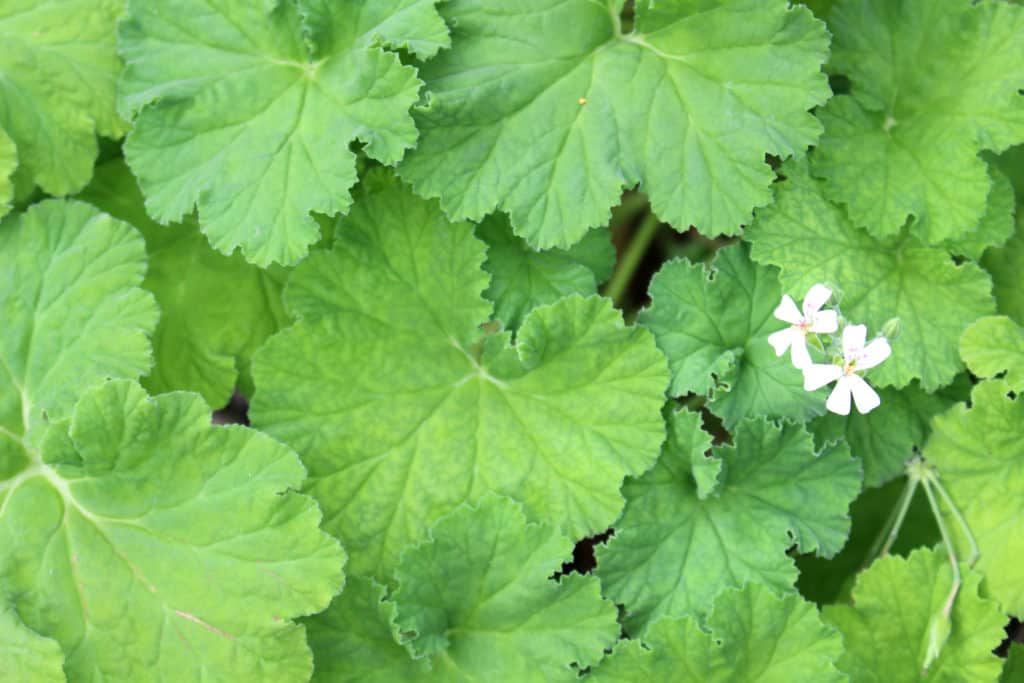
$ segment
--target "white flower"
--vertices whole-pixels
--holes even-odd
[[[866,370],[878,365],[891,355],[891,347],[884,337],[877,338],[865,345],[867,331],[865,325],[851,325],[844,328],[842,335],[843,363],[839,365],[835,364],[814,364],[804,369],[804,388],[809,391],[814,391],[834,381],[839,380],[826,402],[827,409],[841,415],[849,415],[852,396],[859,413],[868,413],[880,404],[879,396],[857,372]]]
[[[778,356],[782,356],[786,349],[791,347],[791,359],[794,366],[800,370],[812,364],[806,341],[807,332],[827,334],[835,332],[838,328],[837,312],[833,311],[821,311],[820,309],[833,293],[829,288],[821,284],[814,284],[803,300],[802,313],[790,295],[784,295],[780,304],[774,311],[774,316],[783,321],[790,323],[790,327],[771,334],[768,339]]]

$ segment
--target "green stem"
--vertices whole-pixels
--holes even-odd
[[[877,557],[887,555],[898,536],[910,506],[919,483],[919,479],[908,473],[908,479],[897,505],[870,550],[861,569],[868,565]]]
[[[618,264],[614,274],[605,289],[604,294],[612,299],[616,307],[621,309],[625,295],[638,267],[641,263],[646,252],[660,225],[660,220],[652,213],[648,213],[637,230],[632,237]]]
[[[946,504],[954,518],[957,522],[970,547],[971,553],[970,557],[966,560],[969,567],[973,567],[980,555],[980,549],[966,521],[938,478],[937,476],[932,482]]]
[[[945,603],[942,612],[945,617],[949,617],[954,601],[962,582],[958,559],[951,538],[944,522],[936,499],[931,489],[931,481],[923,480],[923,487],[939,528],[953,572],[953,585]]]

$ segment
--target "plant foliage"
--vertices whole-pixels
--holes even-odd
[[[1024,673],[1024,535],[1024,286],[1024,4],[1000,0],[0,0],[0,679],[13,682],[316,681],[331,683],[884,681],[1015,682]]]

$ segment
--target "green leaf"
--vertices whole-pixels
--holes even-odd
[[[481,268],[486,248],[467,223],[449,224],[436,203],[418,199],[386,173],[372,173],[364,181],[359,201],[341,227],[348,239],[338,240],[332,251],[314,253],[292,273],[286,292],[286,303],[301,321],[272,338],[253,360],[257,391],[250,416],[254,424],[297,449],[311,472],[308,489],[322,502],[329,530],[343,540],[352,558],[353,571],[385,580],[404,546],[423,537],[432,522],[464,501],[476,501],[489,490],[519,497],[531,519],[548,521],[575,538],[605,530],[621,512],[620,484],[624,475],[638,475],[653,464],[665,433],[660,411],[668,378],[664,360],[647,330],[626,326],[606,298],[572,296],[533,310],[524,320],[513,347],[508,333],[488,335],[479,328],[489,319],[490,305],[479,296],[489,282]]]
[[[1006,662],[1000,679],[1000,683],[1020,683],[1024,678],[1024,645],[1015,642],[1011,642]]]
[[[834,37],[830,68],[852,80],[852,94],[834,97],[818,114],[826,128],[813,159],[815,174],[826,178],[825,193],[833,200],[845,204],[854,225],[865,227],[875,237],[896,236],[912,215],[911,232],[925,244],[965,237],[975,230],[984,213],[991,186],[985,161],[977,155],[982,149],[1001,150],[1024,141],[1024,110],[1019,93],[1024,77],[1024,42],[1018,39],[1024,28],[1024,8],[1001,2],[970,3],[965,0],[852,0],[838,5],[828,20]]]
[[[6,0],[0,7],[0,43],[5,47],[0,53],[0,128],[14,141],[21,167],[18,171],[49,194],[62,195],[77,191],[88,182],[97,153],[96,133],[116,139],[124,133],[125,125],[115,110],[116,80],[122,66],[115,49],[115,26],[124,6],[123,0]]]
[[[197,394],[175,393],[149,398],[138,384],[120,379],[84,392],[70,420],[52,424],[38,450],[31,449],[32,467],[0,485],[0,597],[7,597],[30,628],[60,643],[66,657],[65,670],[74,681],[143,680],[307,680],[313,668],[303,629],[288,620],[323,609],[341,586],[344,556],[337,542],[319,529],[320,512],[313,499],[290,491],[300,486],[305,472],[296,454],[263,434],[240,427],[210,426],[210,409]]]
[[[764,586],[749,584],[741,590],[726,591],[719,596],[704,629],[692,618],[676,619],[665,617],[655,622],[644,638],[621,643],[609,658],[594,670],[590,679],[597,683],[647,683],[651,681],[668,681],[700,683],[745,683],[752,681],[812,680],[823,683],[843,683],[847,679],[835,669],[834,662],[842,652],[842,643],[837,631],[822,623],[814,606],[795,595],[780,597]]]
[[[924,451],[925,457],[938,467],[943,484],[964,517],[980,548],[980,558],[976,567],[985,574],[989,595],[996,598],[1008,613],[1024,615],[1024,570],[1019,560],[1024,554],[1024,536],[1014,531],[1019,525],[1019,508],[1012,502],[1024,500],[1024,400],[1007,396],[1010,388],[1003,380],[987,380],[975,386],[971,395],[971,405],[959,404],[934,419],[932,436]],[[958,547],[966,558],[968,547],[961,536]],[[947,526],[958,533],[955,520],[947,516]]]
[[[849,445],[851,453],[863,463],[865,487],[877,487],[903,473],[906,462],[912,458],[916,449],[922,448],[930,431],[929,425],[932,417],[948,409],[957,400],[943,395],[925,393],[915,381],[901,390],[886,388],[878,390],[882,405],[867,414],[852,411],[848,417],[829,413],[812,421],[809,426],[819,446],[829,442],[843,441]]]
[[[865,488],[849,508],[852,522],[849,538],[840,553],[829,559],[807,554],[795,558],[799,572],[797,588],[804,597],[822,605],[848,600],[857,576],[881,549],[875,545],[881,535],[888,533],[887,525],[896,511],[907,484],[905,477],[876,488]],[[897,537],[889,552],[904,556],[917,547],[933,546],[942,539],[924,491],[918,490],[911,502]]]
[[[327,610],[306,620],[309,644],[313,652],[314,662],[313,683],[384,683],[430,681],[432,669],[429,660],[414,660],[406,649],[397,642],[393,629],[396,605],[386,599],[388,589],[372,580],[357,576],[348,578],[344,591],[336,597]]]
[[[139,288],[146,267],[143,239],[134,229],[81,202],[50,200],[32,206],[26,213],[8,216],[0,225],[0,259],[4,264],[4,277],[0,279],[0,453],[0,477],[7,478],[29,466],[27,448],[37,441],[49,422],[67,416],[82,390],[109,377],[136,378],[152,365],[148,337],[155,328],[158,314],[152,295]]]
[[[639,321],[652,330],[659,346],[668,358],[673,377],[670,393],[675,397],[689,393],[712,394],[708,407],[731,428],[744,417],[760,415],[806,419],[824,412],[824,391],[805,392],[801,372],[793,367],[788,357],[777,357],[766,337],[786,325],[772,315],[782,296],[776,270],[751,263],[746,245],[736,245],[719,250],[711,268],[681,260],[669,261],[654,277],[650,286],[651,306],[640,313]]]
[[[990,650],[1002,639],[1004,618],[993,601],[982,598],[979,593],[981,573],[971,572],[963,564],[964,581],[952,609],[952,629],[938,657],[923,675],[922,670],[930,638],[930,626],[948,598],[953,581],[950,563],[944,551],[921,549],[904,558],[896,556],[882,557],[858,577],[851,604],[826,606],[823,611],[824,620],[840,629],[846,649],[838,664],[840,669],[849,674],[851,682],[917,683],[923,681],[968,681],[973,682],[996,681],[1002,664]]]
[[[703,430],[700,413],[682,409],[669,413],[667,421],[668,435],[664,450],[689,458],[692,477],[694,481],[698,498],[702,501],[717,490],[722,467],[722,459],[715,457],[709,457],[713,440],[710,434]]]
[[[24,625],[16,612],[9,606],[0,603],[0,662],[3,662],[3,672],[6,679],[13,681],[32,681],[36,683],[64,683],[66,679],[63,669],[64,657],[59,645],[56,641],[39,635]]]
[[[565,296],[572,294],[589,295],[596,294],[598,285],[610,277],[615,264],[615,251],[610,241],[609,231],[602,229],[588,232],[582,241],[569,249],[534,250],[523,240],[513,234],[507,219],[503,214],[495,214],[482,222],[477,229],[477,236],[488,244],[486,269],[491,275],[491,283],[484,295],[495,304],[494,317],[502,322],[506,329],[517,329],[528,312],[538,306],[552,303]]]
[[[14,194],[14,185],[11,177],[17,166],[17,151],[14,143],[0,127],[0,219],[9,211]]]
[[[960,238],[947,241],[943,243],[952,253],[966,256],[976,261],[980,260],[985,250],[1003,245],[1014,234],[1015,228],[1014,222],[1015,208],[1013,187],[1006,175],[994,167],[990,167],[989,172],[993,183],[988,198],[987,207],[976,230]]]
[[[155,365],[142,383],[152,394],[176,390],[198,391],[211,406],[225,406],[237,385],[248,396],[253,390],[248,368],[253,352],[271,335],[290,321],[284,310],[281,295],[287,271],[279,266],[264,270],[247,263],[239,253],[226,257],[211,248],[192,217],[168,228],[155,223],[147,216],[139,188],[124,162],[117,159],[98,166],[93,180],[79,197],[134,225],[144,234],[150,265],[142,286],[154,294],[162,312],[153,340]]]
[[[801,426],[784,423],[780,428],[762,420],[746,420],[738,424],[734,446],[715,446],[712,454],[721,460],[720,482],[714,494],[701,501],[691,471],[691,453],[672,449],[672,441],[652,471],[625,483],[626,509],[606,547],[597,549],[599,575],[609,597],[625,605],[628,614],[625,625],[630,634],[637,635],[661,616],[677,617],[706,612],[717,594],[749,582],[764,584],[779,592],[790,591],[797,572],[786,551],[794,543],[803,551],[832,557],[843,546],[851,525],[846,510],[860,489],[860,469],[844,444],[815,452],[810,434]]]
[[[615,605],[602,599],[596,578],[570,574],[555,582],[549,578],[571,552],[573,543],[550,525],[528,524],[521,505],[505,497],[487,496],[474,508],[464,505],[438,522],[431,532],[431,540],[404,552],[396,572],[398,587],[392,598],[397,606],[395,624],[407,648],[417,658],[429,657],[437,679],[447,681],[482,681],[499,671],[505,680],[541,682],[578,679],[578,672],[570,664],[588,665],[600,659],[604,648],[612,646],[619,634]]]
[[[1005,381],[1016,391],[1024,391],[1024,329],[1005,316],[993,316],[977,320],[963,334],[960,345],[961,354],[972,373],[980,377],[991,377],[1005,372]]]
[[[368,157],[394,165],[417,138],[409,107],[417,100],[420,83],[413,67],[402,65],[397,54],[385,50],[379,43],[414,47],[426,54],[437,47],[438,21],[424,23],[422,32],[414,30],[414,18],[432,14],[428,3],[405,0],[360,0],[339,5],[320,0],[268,3],[200,0],[133,0],[120,30],[120,47],[127,64],[121,83],[121,107],[126,114],[138,114],[125,145],[125,154],[142,187],[150,214],[162,223],[179,220],[197,204],[200,223],[214,248],[229,255],[238,246],[248,260],[261,266],[299,261],[318,238],[319,230],[310,211],[332,214],[346,211],[352,203],[348,190],[356,181],[355,155],[348,146],[359,139]],[[389,20],[389,9],[400,13]]]
[[[1017,216],[1016,231],[1002,247],[989,249],[984,253],[981,263],[991,275],[998,312],[1010,317],[1019,324],[1024,325],[1024,289],[1021,285],[1021,273],[1024,273],[1024,211]]]
[[[753,208],[770,201],[771,174],[763,155],[798,155],[818,138],[820,126],[807,110],[824,102],[830,93],[820,68],[827,51],[827,33],[808,10],[777,0],[708,1],[697,3],[638,2],[634,31],[623,33],[619,15],[624,1],[567,0],[554,6],[546,0],[531,0],[510,6],[485,0],[451,0],[440,8],[454,28],[453,46],[421,69],[430,98],[415,114],[422,139],[399,171],[423,196],[438,197],[449,216],[478,220],[496,208],[509,213],[516,233],[537,248],[566,247],[580,240],[590,227],[605,224],[624,187],[638,184],[650,197],[654,213],[681,230],[694,224],[707,234],[734,233],[749,220]]]
[[[903,387],[916,378],[927,393],[949,383],[962,368],[957,348],[961,332],[975,319],[994,312],[990,280],[981,268],[970,262],[956,265],[944,248],[927,247],[909,235],[879,240],[853,225],[840,209],[822,196],[822,183],[809,177],[804,164],[786,164],[782,172],[788,179],[778,185],[775,204],[758,213],[757,221],[744,234],[752,244],[753,259],[780,267],[782,284],[790,291],[801,292],[818,282],[830,283],[839,294],[843,316],[853,322],[866,324],[871,335],[879,332],[888,319],[897,318],[902,331],[892,342],[893,356],[868,374],[873,385]]]

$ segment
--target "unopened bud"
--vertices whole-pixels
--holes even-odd
[[[899,317],[889,319],[882,327],[880,335],[891,341],[898,338],[901,332],[901,322]]]

